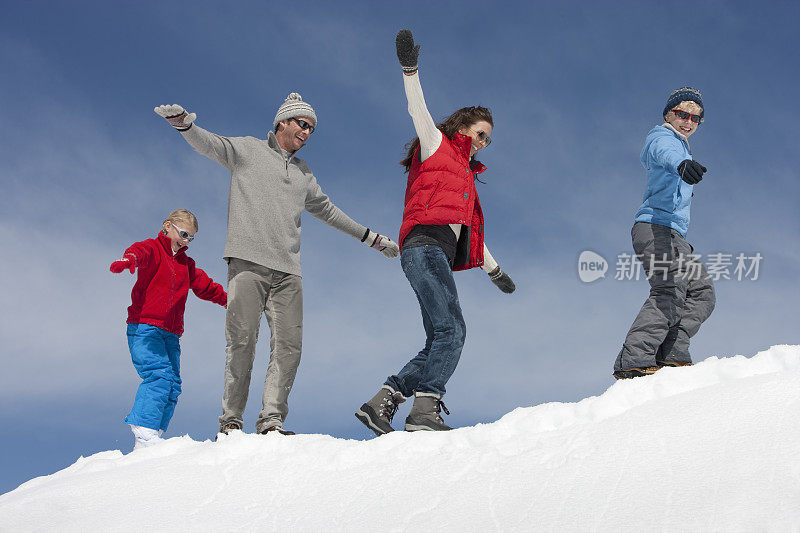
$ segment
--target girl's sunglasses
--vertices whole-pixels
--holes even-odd
[[[702,117],[699,115],[691,114],[687,112],[681,110],[673,109],[674,114],[679,118],[684,120],[689,119],[696,124],[700,124],[702,121]]]
[[[305,130],[308,129],[310,134],[313,134],[315,130],[315,126],[314,126],[303,120],[302,120],[292,117],[291,120],[292,120],[297,123],[297,124],[301,129]]]
[[[178,233],[181,238],[190,242],[194,239],[194,236],[192,236],[187,232],[177,227],[174,223],[170,222],[170,223],[175,229]]]

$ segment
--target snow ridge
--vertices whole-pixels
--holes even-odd
[[[367,441],[336,439],[326,435],[264,436],[236,433],[214,442],[197,442],[186,436],[125,455],[118,451],[100,452],[52,475],[35,479],[0,497],[0,529],[62,531],[220,528],[224,530],[376,531],[443,530],[561,531],[722,530],[800,530],[800,361],[800,346],[777,345],[752,357],[709,358],[693,367],[663,369],[652,376],[616,382],[604,394],[574,403],[554,403],[516,409],[498,421],[443,433],[394,433]]]
[[[691,379],[687,379],[685,371],[679,368],[663,368],[655,374],[644,379],[623,380],[618,381],[599,397],[590,397],[575,403],[551,403],[531,408],[518,408],[501,418],[497,424],[509,424],[521,432],[555,430],[578,424],[599,422],[649,402],[732,381],[760,375],[800,369],[800,352],[797,346],[777,345],[750,358],[739,355],[727,358],[710,357],[690,369]]]

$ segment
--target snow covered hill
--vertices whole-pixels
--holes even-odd
[[[83,458],[60,472],[30,481],[0,497],[0,530],[118,531],[220,529],[226,531],[276,530],[297,531],[653,531],[800,531],[800,346],[776,346],[753,357],[710,358],[691,368],[663,369],[653,376],[614,383],[604,394],[572,404],[555,403],[516,409],[497,422],[444,433],[395,433],[367,441],[342,440],[322,435],[230,435],[217,442],[195,442],[187,436],[125,455],[114,450]]]

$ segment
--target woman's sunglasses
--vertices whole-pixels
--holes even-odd
[[[489,135],[482,131],[477,131],[472,128],[468,128],[473,132],[477,133],[478,139],[483,145],[484,148],[488,147],[491,144],[492,140]]]

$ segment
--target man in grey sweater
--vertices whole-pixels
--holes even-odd
[[[194,124],[196,113],[189,114],[179,105],[158,106],[153,110],[168,121],[196,151],[226,167],[231,172],[231,184],[229,189],[227,238],[223,257],[228,263],[228,304],[226,318],[226,366],[220,431],[224,433],[242,428],[261,314],[265,313],[271,331],[270,358],[263,391],[262,408],[255,426],[259,433],[277,431],[283,434],[293,434],[282,427],[288,413],[288,398],[300,360],[302,345],[302,284],[300,262],[301,215],[304,210],[325,223],[377,249],[387,257],[396,257],[399,252],[397,244],[354,221],[332,203],[323,192],[305,161],[296,157],[296,153],[306,142],[316,127],[317,118],[313,108],[296,93],[291,93],[279,108],[266,140],[249,137],[225,137],[211,133]]]

